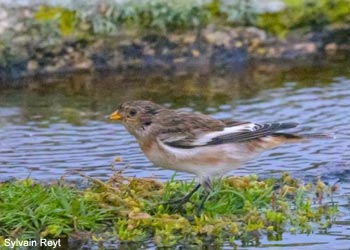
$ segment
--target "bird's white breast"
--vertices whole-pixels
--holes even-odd
[[[254,155],[239,144],[228,144],[189,148],[176,148],[165,144],[158,139],[158,144],[164,154],[159,153],[155,150],[147,156],[157,165],[161,167],[194,174],[200,177],[203,176],[215,176],[224,174],[235,169],[247,160],[251,159]]]

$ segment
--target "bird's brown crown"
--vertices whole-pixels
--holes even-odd
[[[138,130],[143,129],[148,126],[152,124],[152,118],[159,110],[164,109],[163,107],[150,101],[140,100],[135,101],[130,101],[120,104],[118,108],[115,112],[110,115],[110,120],[120,120],[128,130],[133,135],[137,136]]]

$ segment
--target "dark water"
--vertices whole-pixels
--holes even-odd
[[[75,180],[80,178],[75,170],[94,177],[107,178],[112,174],[111,162],[114,157],[119,156],[124,160],[117,164],[116,168],[128,166],[124,174],[142,177],[155,176],[164,181],[174,172],[156,168],[144,157],[135,141],[120,124],[109,122],[107,117],[117,106],[120,102],[133,99],[148,99],[173,108],[184,108],[203,112],[217,118],[232,118],[238,120],[261,122],[278,121],[291,121],[300,123],[299,131],[335,133],[335,140],[316,140],[300,144],[286,145],[264,153],[260,158],[247,164],[234,173],[239,175],[256,173],[260,176],[268,176],[286,171],[297,177],[313,181],[319,174],[327,182],[331,184],[339,182],[338,200],[344,211],[338,225],[334,225],[326,235],[299,236],[285,235],[285,239],[280,242],[262,241],[261,249],[334,249],[350,249],[350,218],[348,204],[350,191],[350,63],[345,63],[297,67],[282,67],[277,69],[272,65],[261,65],[234,72],[224,72],[158,73],[154,72],[132,73],[110,73],[82,74],[36,79],[27,79],[26,87],[0,89],[0,180],[29,177],[45,181],[59,178],[62,174],[67,179]],[[193,178],[189,175],[179,173],[178,178]]]

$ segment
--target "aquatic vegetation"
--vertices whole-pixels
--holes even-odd
[[[151,240],[159,247],[167,247],[184,244],[202,245],[210,242],[218,247],[225,242],[240,240],[246,245],[258,243],[261,234],[265,234],[271,240],[281,240],[284,232],[301,233],[311,233],[315,227],[321,230],[330,226],[338,210],[335,204],[323,201],[326,196],[332,195],[332,189],[319,180],[314,184],[301,184],[286,173],[278,179],[259,180],[255,175],[240,177],[228,177],[215,183],[213,192],[206,203],[200,217],[194,216],[197,204],[200,200],[200,192],[196,193],[189,202],[180,207],[173,206],[166,203],[167,200],[181,197],[196,183],[176,180],[172,179],[165,183],[150,179],[135,178],[123,176],[121,171],[117,171],[110,179],[105,182],[85,176],[91,182],[86,189],[79,189],[61,180],[51,184],[36,183],[29,179],[0,183],[0,234],[4,236],[26,238],[39,236],[57,238],[68,237],[72,234],[80,232],[91,232],[92,241],[100,242],[114,236],[118,241],[129,244]]]

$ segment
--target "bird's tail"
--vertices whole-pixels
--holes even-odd
[[[331,134],[321,133],[311,133],[309,134],[303,134],[299,135],[306,139],[335,139],[335,136]]]
[[[286,142],[298,142],[311,139],[334,139],[335,137],[334,135],[323,133],[318,133],[300,134],[282,133],[275,133],[271,136],[273,136],[285,139]]]

